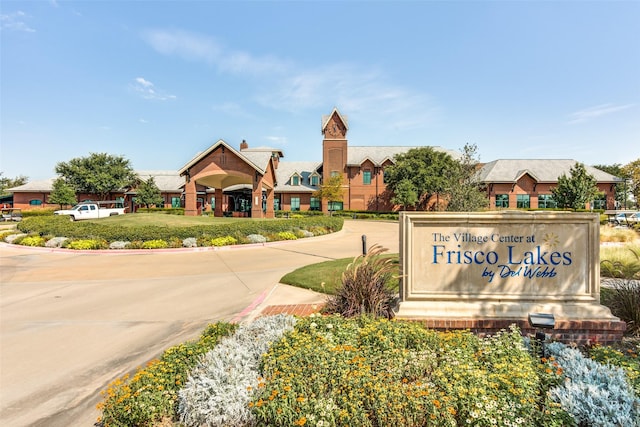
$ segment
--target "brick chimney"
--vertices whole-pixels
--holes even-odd
[[[240,151],[247,149],[248,149],[249,145],[248,144],[246,141],[247,140],[242,140],[241,144],[240,145]]]

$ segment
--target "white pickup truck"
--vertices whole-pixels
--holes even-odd
[[[98,219],[117,215],[121,215],[125,213],[125,208],[109,208],[103,205],[105,203],[95,202],[84,202],[76,205],[72,208],[67,210],[58,210],[54,212],[54,215],[68,215],[72,221],[88,219]]]

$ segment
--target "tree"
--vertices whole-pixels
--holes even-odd
[[[412,182],[408,179],[404,179],[398,183],[391,199],[392,203],[400,205],[405,209],[410,206],[412,207],[418,203],[419,198],[416,190]]]
[[[313,196],[326,200],[329,204],[343,200],[343,178],[342,174],[337,174],[330,177],[328,182],[321,185],[319,189],[313,193]]]
[[[137,203],[144,204],[148,209],[150,205],[159,205],[164,206],[164,201],[162,197],[160,189],[157,186],[155,182],[154,177],[150,177],[148,180],[144,181],[144,180],[137,186],[136,191],[136,199]]]
[[[587,173],[585,166],[581,163],[576,163],[570,170],[570,175],[568,178],[565,173],[559,177],[557,186],[551,189],[554,198],[557,202],[559,207],[565,208],[580,209],[585,207],[586,202],[593,200],[595,196],[599,193],[596,183],[596,178]]]
[[[624,171],[621,164],[614,164],[612,165],[594,165],[593,167],[617,177],[626,180],[629,178],[628,174]],[[615,184],[615,199],[619,206],[625,206],[625,201],[628,199],[629,189],[626,182],[620,182]]]
[[[77,203],[77,200],[75,192],[73,188],[65,182],[65,180],[61,178],[57,178],[53,183],[51,192],[49,196],[49,203],[59,204],[61,209],[66,205],[73,205]]]
[[[62,176],[68,184],[72,186],[77,193],[84,193],[95,194],[102,200],[106,200],[111,193],[134,184],[137,178],[131,166],[129,161],[121,156],[115,156],[104,153],[92,153],[87,157],[81,157],[72,159],[68,162],[61,162],[56,165],[55,172]]]
[[[625,165],[622,169],[626,177],[628,177],[630,182],[630,191],[633,195],[635,199],[637,205],[640,201],[640,158]]]
[[[413,148],[405,153],[396,155],[394,159],[395,163],[385,169],[385,180],[388,189],[397,195],[401,192],[406,192],[410,187],[406,184],[406,180],[412,184],[418,199],[417,205],[424,208],[431,197],[435,195],[437,199],[444,193],[447,186],[447,175],[452,168],[456,167],[454,159],[446,153],[437,151],[430,147]],[[440,204],[437,200],[436,205]]]
[[[488,198],[482,188],[482,184],[479,180],[478,171],[479,157],[477,153],[477,146],[474,144],[465,144],[462,150],[462,158],[456,161],[456,167],[449,170],[446,190],[448,201],[446,211],[455,211],[466,212],[477,211],[488,207]]]
[[[27,176],[20,175],[13,179],[2,176],[5,174],[2,172],[0,172],[0,196],[3,196],[9,194],[6,190],[9,188],[11,188],[26,184],[29,181]]]

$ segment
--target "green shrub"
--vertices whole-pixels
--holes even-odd
[[[172,347],[165,351],[160,360],[152,360],[143,368],[139,368],[133,377],[126,375],[112,382],[107,389],[101,392],[104,399],[96,408],[101,411],[102,415],[98,421],[102,427],[150,426],[164,417],[172,418],[175,414],[175,406],[178,391],[186,381],[189,373],[196,365],[202,355],[213,349],[220,339],[234,332],[237,326],[229,323],[220,322],[208,326],[197,341],[189,342]]]
[[[53,216],[53,212],[58,209],[56,208],[40,208],[38,209],[34,209],[22,210],[22,217],[25,218],[30,217],[49,216]]]
[[[168,243],[166,241],[159,239],[154,239],[156,240],[145,241],[142,246],[142,249],[163,249],[168,247]]]
[[[177,237],[171,237],[167,243],[168,243],[168,247],[173,248],[182,248],[183,246],[183,240]]]
[[[24,237],[18,241],[17,242],[18,244],[23,246],[42,247],[45,245],[46,241],[43,237],[39,236],[35,235],[37,236],[28,236]]]
[[[52,216],[27,218],[18,224],[18,229],[25,233],[45,234],[78,239],[103,239],[109,242],[118,241],[145,241],[158,239],[168,241],[172,238],[177,238],[183,240],[191,237],[211,239],[219,237],[233,236],[240,242],[240,236],[246,236],[252,234],[260,234],[266,236],[282,232],[292,232],[297,229],[310,229],[314,227],[320,227],[329,232],[341,231],[344,219],[340,218],[315,215],[303,218],[257,220],[237,221],[229,223],[217,223],[202,225],[171,227],[150,225],[139,227],[121,227],[117,223],[89,222],[85,221],[75,222],[69,221],[67,217]]]
[[[352,317],[367,314],[376,317],[393,318],[393,309],[397,302],[396,290],[389,285],[397,270],[397,266],[392,258],[379,256],[387,250],[378,245],[373,245],[366,255],[358,257],[348,266],[342,276],[342,282],[336,291],[336,294],[329,297],[324,310],[329,313],[339,313],[346,317]]]
[[[108,249],[108,244],[105,240],[91,239],[77,239],[79,240],[74,240],[67,242],[63,246],[69,249],[80,250],[87,250]]]

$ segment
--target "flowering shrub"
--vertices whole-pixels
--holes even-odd
[[[276,233],[276,236],[275,240],[297,240],[298,237],[292,232],[290,231],[284,231]]]
[[[22,238],[17,242],[19,245],[26,246],[41,247],[45,245],[45,240],[43,237],[39,236],[26,236]]]
[[[143,249],[160,249],[167,248],[169,244],[165,241],[160,239],[157,239],[153,240],[145,241],[142,246]]]
[[[268,350],[270,344],[281,337],[285,331],[292,329],[296,318],[287,314],[260,318],[251,323],[240,326],[234,335],[225,339],[211,351],[205,355],[191,374],[185,387],[180,391],[179,412],[181,421],[188,426],[232,426],[236,427],[253,425],[253,417],[249,408],[249,402],[255,390],[259,389],[259,364],[262,354]]]
[[[101,393],[105,400],[96,406],[103,413],[98,422],[101,427],[126,427],[151,425],[155,421],[167,416],[174,417],[178,390],[183,386],[189,372],[197,363],[200,356],[215,347],[220,338],[230,334],[235,330],[236,325],[220,322],[208,326],[197,341],[189,342],[172,347],[165,351],[160,359],[149,362],[146,367],[138,369],[132,378],[127,375],[115,380]]]
[[[566,376],[564,383],[551,389],[549,393],[552,399],[561,404],[562,408],[571,414],[577,424],[591,426],[615,426],[632,427],[640,424],[640,399],[634,395],[634,392],[627,380],[623,370],[616,367],[600,364],[595,361],[585,357],[576,349],[568,347],[560,343],[550,343],[547,347],[548,352],[554,356],[564,371]]]
[[[237,239],[231,236],[223,236],[225,237],[220,237],[212,239],[210,243],[212,247],[213,246],[224,246],[237,244]]]
[[[483,340],[468,332],[439,333],[427,330],[416,324],[361,317],[348,320],[338,316],[313,316],[298,321],[294,331],[287,334],[263,357],[264,384],[251,403],[259,425],[404,426],[436,425],[441,426],[476,425],[519,426],[542,425],[540,408],[543,403],[539,393],[540,382],[534,360],[526,350],[517,328]]]
[[[103,240],[91,239],[80,239],[78,240],[68,241],[63,244],[66,248],[70,249],[79,250],[86,250],[105,249],[109,248],[107,242]]]

